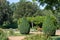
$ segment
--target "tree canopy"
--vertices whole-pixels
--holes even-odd
[[[12,16],[12,12],[10,8],[9,2],[5,0],[0,0],[0,24],[1,24],[5,21],[10,20],[11,16]]]
[[[56,9],[59,9],[60,5],[60,0],[34,0],[32,1],[36,1],[40,2],[40,5],[44,6],[42,5],[47,4],[46,9],[51,9],[52,10],[54,6]]]
[[[14,14],[16,17],[31,17],[37,15],[37,14],[42,15],[40,14],[40,8],[37,6],[37,4],[34,4],[32,2],[22,2],[20,1],[17,6],[17,4],[16,11],[14,12]],[[38,10],[38,11],[37,11]],[[36,13],[37,12],[37,13]]]

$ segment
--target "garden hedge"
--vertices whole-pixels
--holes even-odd
[[[28,22],[25,17],[21,19],[21,22],[19,18],[18,23],[18,29],[19,29],[21,34],[29,34],[30,30],[30,26]]]

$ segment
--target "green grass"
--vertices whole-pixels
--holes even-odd
[[[7,34],[5,35],[10,36],[30,36],[35,35],[30,33],[31,34],[21,34],[18,30],[18,34],[17,32],[16,34],[17,31],[13,31],[12,29],[6,29],[8,30],[4,29],[3,29]]]
[[[48,38],[43,34],[38,35],[40,34],[36,35],[30,36],[23,40],[60,40],[60,36],[49,36]]]
[[[60,40],[60,36],[54,36],[50,38],[54,39],[52,40]]]
[[[26,36],[26,39],[23,40],[60,40],[60,36],[51,36],[47,38],[44,34],[23,34],[25,35],[21,34],[19,33],[21,32],[15,33],[16,31],[9,30],[11,31],[7,30],[8,31],[3,30],[8,34],[6,34],[7,38],[9,36]],[[12,34],[12,32],[13,32],[13,33]]]
[[[28,37],[25,39],[23,40],[47,40],[47,39],[44,35],[40,34],[42,35],[36,34],[38,35],[35,35]]]

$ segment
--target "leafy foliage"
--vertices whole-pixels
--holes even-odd
[[[32,22],[37,25],[38,24],[43,23],[45,18],[47,17],[45,16],[37,16],[35,17],[27,17],[27,20],[30,22]],[[53,16],[50,17],[53,19],[51,19],[54,23],[56,22],[56,18]],[[37,21],[37,19],[38,19],[38,20]],[[56,25],[57,24],[55,24],[55,25]]]
[[[11,20],[12,14],[12,10],[10,8],[9,2],[5,0],[0,0],[0,25],[4,23],[3,22],[8,20],[9,22]]]
[[[28,37],[24,40],[51,40],[51,38],[49,36],[48,39],[45,35],[41,34],[38,34],[30,37]]]
[[[10,7],[13,12],[16,10],[17,3],[14,3],[10,4]]]
[[[28,1],[20,2],[17,5],[16,11],[14,12],[14,15],[15,17],[20,18],[20,17],[32,17],[32,16],[40,15],[40,11],[39,11],[40,10],[39,7],[37,6],[37,4],[34,4],[32,2],[27,2]],[[38,10],[38,11],[37,11]],[[36,13],[37,12],[37,13]]]
[[[14,28],[12,29],[17,28],[18,28],[18,26],[17,22],[12,22],[6,21],[4,22],[3,23],[3,24],[1,28]]]
[[[47,4],[46,9],[51,9],[51,11],[53,7],[57,8],[58,9],[59,8],[60,0],[35,0],[36,1],[40,2],[40,5],[44,6],[45,2]],[[34,1],[34,0],[33,0],[33,1]]]
[[[7,40],[7,36],[5,31],[4,30],[0,28],[0,40]]]
[[[28,34],[30,31],[30,26],[27,20],[25,19],[27,18],[22,18],[21,22],[19,19],[18,22],[18,28],[22,34]]]
[[[51,37],[52,39],[53,40],[60,40],[60,36],[55,36]]]
[[[9,29],[9,34],[10,36],[14,35],[14,32],[12,28]]]
[[[50,36],[51,35],[56,35],[54,34],[55,32],[57,27],[55,26],[51,16],[49,13],[46,17],[44,22],[43,23],[43,31],[46,35]]]
[[[39,5],[43,7],[44,6],[46,5],[44,4],[47,4],[45,8],[46,11],[47,9],[47,13],[49,9],[50,10],[54,13],[53,14],[57,19],[57,23],[60,27],[59,23],[60,25],[60,21],[58,20],[60,20],[60,16],[58,16],[60,12],[60,0],[34,0],[32,1],[37,1],[41,4]],[[43,10],[43,12],[44,12],[44,11]],[[46,14],[46,13],[45,12],[45,14]]]

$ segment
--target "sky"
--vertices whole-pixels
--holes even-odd
[[[15,2],[14,3],[19,2],[19,0],[6,0],[9,1],[11,3]],[[31,1],[33,0],[29,0],[27,1]]]
[[[10,4],[13,3],[19,2],[19,0],[6,0],[10,2]],[[44,9],[46,5],[44,7],[40,6],[40,9]],[[27,1],[31,1],[33,0],[29,0]],[[38,5],[40,4],[38,3],[37,3]]]
[[[13,3],[15,3],[19,1],[20,0],[6,0],[9,1],[11,3],[15,2]]]

